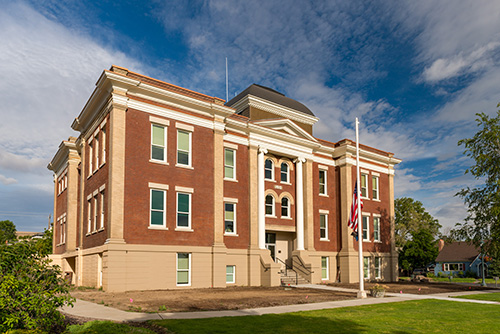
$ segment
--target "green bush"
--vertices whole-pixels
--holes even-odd
[[[69,285],[61,278],[59,268],[50,264],[50,260],[42,254],[35,240],[23,240],[11,245],[0,245],[0,332],[16,329],[23,329],[38,330],[53,333],[64,330],[64,319],[57,309],[65,305],[72,305],[73,298],[69,296]]]
[[[427,276],[428,278],[432,278],[436,277],[434,273],[430,272],[426,274],[428,275]]]
[[[468,278],[476,278],[477,280],[477,274],[472,271],[470,269],[465,272],[465,277]]]

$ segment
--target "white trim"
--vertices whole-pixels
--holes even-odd
[[[165,119],[153,116],[149,116],[149,121],[156,124],[166,126],[170,126],[170,121]]]
[[[236,274],[235,275],[236,268],[235,270],[236,266],[234,265],[226,265],[226,284],[235,284],[236,280],[235,278]],[[231,267],[233,268],[232,271],[233,271],[232,274],[232,279],[233,277],[232,281],[228,281],[227,278],[227,267]]]
[[[191,286],[191,258],[192,254],[191,253],[183,252],[180,252],[176,253],[176,286]],[[179,254],[188,254],[188,270],[187,268],[188,276],[188,283],[181,284],[178,282],[179,264]],[[185,269],[181,269],[182,273],[183,272],[187,271]]]
[[[194,193],[194,188],[187,187],[175,186],[175,191],[177,192],[190,193],[190,194]]]
[[[176,188],[176,230],[181,229],[192,230],[192,194],[191,192],[179,191]],[[185,212],[179,212],[179,194],[188,195],[189,206],[188,209],[187,213]],[[188,215],[188,226],[179,226],[178,224],[179,222],[178,217],[179,213]],[[188,189],[190,188],[185,188]]]
[[[321,280],[324,281],[329,280],[329,256],[321,256],[321,262],[323,262],[323,258],[326,258],[326,276],[324,279],[322,273],[321,274]],[[321,263],[321,271],[323,271],[323,263]]]
[[[169,190],[169,185],[157,183],[149,182],[148,185],[149,188],[154,188],[160,190]]]
[[[281,213],[280,217],[284,219],[290,219],[291,217],[291,201],[289,197],[287,196],[283,196],[280,201],[281,210],[280,214]],[[287,215],[282,215],[283,208],[282,201],[286,198],[288,202],[287,211]]]
[[[322,214],[329,214],[329,210],[319,209],[319,213]]]
[[[291,184],[290,181],[290,173],[291,169],[289,164],[285,161],[282,161],[282,162],[279,167],[280,171],[280,175],[279,179],[280,183],[287,184]],[[283,172],[282,170],[282,166],[284,163],[287,167],[286,176],[286,181],[282,181],[282,177],[281,177]],[[275,187],[276,189],[276,186]]]
[[[327,174],[328,170],[325,170],[320,168],[319,171],[318,177],[319,177],[319,195],[324,196],[328,196],[328,192],[327,188],[328,182],[328,178]],[[324,185],[323,183],[324,188],[324,192],[321,192],[321,179],[319,176],[321,175],[322,172],[324,175]]]
[[[233,203],[237,204],[238,203],[238,199],[236,198],[224,197],[223,200],[225,202]]]
[[[320,240],[323,241],[329,241],[329,236],[328,219],[329,214],[327,213],[322,213],[320,209]],[[325,233],[325,237],[321,237],[321,229],[322,231],[321,224],[321,216],[324,216],[325,218],[325,228],[324,226]]]
[[[379,178],[380,174],[377,172],[373,172],[372,170],[371,174],[374,176],[378,176]]]
[[[228,180],[235,181],[237,180],[236,173],[236,155],[237,151],[234,149],[230,147],[225,147],[224,145],[224,180]],[[226,150],[229,151],[231,151],[233,154],[233,165],[227,165],[226,162]],[[233,177],[227,177],[226,174],[226,167],[231,168],[232,168],[233,173]]]
[[[185,124],[183,123],[176,122],[176,128],[179,129],[184,130],[190,132],[194,132],[194,126]]]
[[[150,153],[150,160],[148,161],[154,162],[168,164],[167,159],[167,147],[168,141],[167,143],[168,133],[168,129],[165,125],[155,123],[151,123],[151,132]],[[157,147],[160,147],[160,146],[154,144],[153,141],[153,130],[155,126],[159,128],[163,128],[163,147],[161,147],[163,149],[163,159],[154,159],[153,156],[153,145]]]
[[[100,191],[98,192],[102,192],[106,187],[106,184],[104,184],[100,186],[98,190]]]
[[[225,200],[224,205],[224,235],[236,235],[237,233],[237,214],[236,212],[237,208],[237,204],[234,202],[226,202]],[[230,231],[226,231],[225,224],[226,219],[225,215],[226,211],[226,204],[234,206],[233,207],[233,221],[232,219],[233,226],[233,230],[231,233]]]
[[[274,168],[275,170],[275,165],[273,159],[272,159],[268,157],[264,160],[264,180],[271,181],[275,181],[275,173]],[[270,161],[272,165],[271,168],[271,178],[267,178],[266,175],[266,163],[268,160]]]
[[[362,235],[363,242],[370,242],[370,214],[368,213],[362,213],[362,218],[363,216],[361,227]],[[364,218],[367,217],[367,221],[366,228],[367,226],[366,240],[363,236],[363,230],[364,230],[363,226]]]
[[[238,145],[236,144],[228,143],[224,141],[223,145],[225,149],[226,148],[229,148],[234,150],[238,150]]]
[[[186,130],[182,128],[178,128],[177,131],[176,142],[177,140],[176,147],[176,166],[180,166],[185,167],[192,168],[192,136],[193,132],[191,131]],[[178,159],[179,153],[179,133],[182,133],[188,134],[188,152],[187,150],[188,156],[188,162],[187,164],[183,164],[179,163]],[[182,150],[181,150],[181,152],[186,152]]]
[[[265,195],[264,199],[265,207],[266,209],[268,206],[268,205],[266,200],[268,196],[271,196],[273,200],[272,205],[272,212],[271,214],[267,214],[267,210],[265,210],[265,216],[267,217],[271,217],[276,218],[275,214],[275,210],[276,200],[273,195],[269,193],[270,194]]]
[[[166,205],[167,201],[167,191],[163,189],[159,188],[161,189],[150,188],[150,197],[149,218],[149,227],[161,227],[161,229],[167,229],[166,224],[166,213],[167,209]],[[162,218],[162,224],[160,225],[152,224],[152,210],[153,212],[152,203],[152,197],[153,191],[163,192],[163,203]],[[155,210],[155,212],[159,212],[159,210]]]
[[[375,216],[375,214],[372,220],[373,222],[374,241],[375,242],[381,242],[381,225],[380,216]],[[378,224],[378,235],[376,238],[375,233],[375,228]],[[378,223],[377,225],[375,223],[375,222],[377,219]]]

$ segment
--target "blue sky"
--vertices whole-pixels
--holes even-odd
[[[461,188],[479,183],[463,172],[473,163],[464,156],[457,140],[472,136],[477,130],[474,119],[476,111],[493,115],[500,98],[500,1],[467,1],[307,1],[303,0],[267,1],[212,0],[200,1],[72,1],[68,0],[0,1],[0,153],[0,220],[11,219],[19,230],[38,231],[47,226],[47,218],[53,209],[53,175],[46,167],[63,139],[75,134],[69,127],[90,95],[101,72],[113,64],[207,94],[225,98],[225,56],[229,59],[229,93],[231,97],[253,83],[269,86],[307,105],[320,119],[314,130],[315,136],[332,141],[354,137],[354,117],[360,117],[360,136],[363,143],[391,152],[405,161],[397,167],[396,197],[407,196],[422,201],[427,209],[446,229],[465,218],[466,210],[461,200],[453,195]]]

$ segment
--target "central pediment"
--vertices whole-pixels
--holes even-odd
[[[262,120],[252,121],[252,123],[257,125],[266,127],[276,131],[282,132],[291,135],[313,141],[317,142],[316,138],[315,138],[310,134],[295,123],[291,120],[286,118],[282,118],[278,119],[266,119]]]

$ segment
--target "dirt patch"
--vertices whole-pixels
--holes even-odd
[[[470,285],[464,285],[435,282],[421,282],[401,281],[403,282],[389,283],[379,283],[379,285],[383,285],[388,287],[385,291],[395,293],[424,294],[433,294],[451,292],[486,290],[490,290],[492,288]],[[330,286],[346,288],[359,289],[359,284],[353,284],[331,283]],[[365,283],[365,290],[368,290],[377,283]]]
[[[342,292],[311,289],[301,289],[277,287],[231,287],[223,288],[176,290],[133,291],[120,293],[105,292],[91,289],[82,291],[76,290],[71,293],[73,297],[127,311],[144,312],[175,312],[221,310],[231,310],[262,307],[334,301],[352,299],[357,298],[355,293]]]

